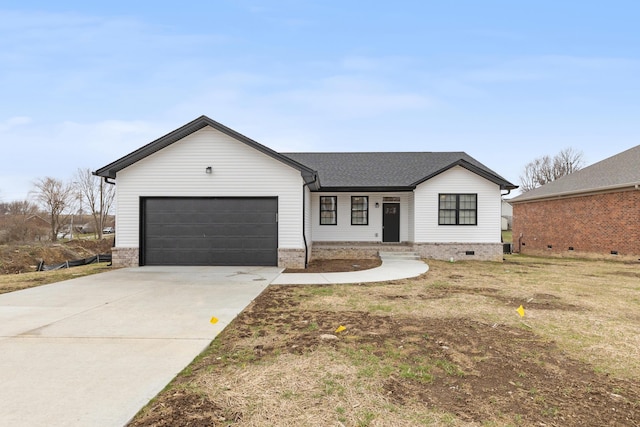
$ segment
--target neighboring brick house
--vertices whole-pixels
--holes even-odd
[[[640,257],[640,145],[630,149],[509,200],[513,207],[513,248],[515,252],[536,254],[543,252],[555,254],[594,254],[611,256]]]

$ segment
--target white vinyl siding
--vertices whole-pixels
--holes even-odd
[[[412,194],[408,192],[396,192],[394,193],[312,193],[312,225],[313,241],[323,241],[338,242],[343,241],[376,242],[382,241],[382,233],[383,197],[400,197],[400,241],[404,242],[409,240],[409,200]],[[337,226],[320,225],[320,196],[337,196]],[[368,196],[368,225],[351,225],[351,196]],[[379,207],[374,207],[377,202]]]
[[[178,197],[182,196],[201,197],[278,197],[278,248],[303,248],[302,227],[302,181],[301,172],[246,145],[208,126],[118,172],[116,181],[117,197],[117,247],[139,247],[139,222],[140,198],[151,196]],[[204,173],[208,166],[212,166],[212,174]]]
[[[416,243],[434,243],[455,242],[478,243],[499,243],[501,236],[501,195],[499,186],[461,167],[457,166],[440,174],[421,184],[415,189],[414,200],[415,209],[414,230]],[[439,194],[477,194],[477,225],[456,226],[446,225],[438,225]]]

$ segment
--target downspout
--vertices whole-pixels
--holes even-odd
[[[308,265],[308,246],[306,236],[306,231],[305,233],[306,226],[305,222],[306,218],[305,187],[306,187],[317,182],[317,174],[313,174],[313,181],[303,184],[302,188],[303,194],[303,202],[302,221],[303,227],[302,229],[304,246],[305,248],[305,259],[304,268],[306,269]]]
[[[104,182],[111,185],[116,185],[116,182],[114,181],[109,181],[109,177],[106,176],[102,178],[104,178]],[[116,238],[114,237],[112,245],[112,248],[115,247],[116,242]],[[102,185],[100,186],[101,194],[100,199],[102,204]],[[113,258],[112,256],[112,261],[107,265],[109,266],[113,266]],[[101,215],[102,217],[102,212]]]

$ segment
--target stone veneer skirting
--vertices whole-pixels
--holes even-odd
[[[423,258],[428,258],[442,260],[448,260],[452,258],[457,261],[466,260],[503,261],[503,247],[501,243],[424,243],[382,244],[355,242],[316,242],[309,249],[309,261],[316,259],[359,259],[376,257],[380,251],[388,252],[395,251],[414,251]],[[278,253],[278,267],[302,269],[305,265],[305,249],[289,249],[279,248]],[[113,267],[134,267],[139,265],[139,248],[113,247],[112,252]]]
[[[413,245],[413,250],[423,258],[428,258],[442,260],[451,260],[452,258],[456,261],[469,260],[492,261],[503,262],[503,243],[417,243]]]
[[[139,248],[115,247],[112,250],[112,260],[113,266],[118,268],[129,267],[134,267],[139,265]],[[278,267],[285,268],[304,268],[305,264],[305,253],[304,249],[278,249]]]
[[[310,260],[323,259],[352,259],[371,258],[377,256],[379,252],[408,251],[416,252],[420,257],[448,261],[452,258],[457,261],[464,260],[503,261],[503,243],[412,243],[408,242],[396,244],[353,242],[314,242]]]
[[[290,249],[278,248],[278,267],[282,268],[305,269],[305,249]]]
[[[135,267],[139,265],[139,248],[117,247],[112,247],[112,265],[117,268],[130,267]]]

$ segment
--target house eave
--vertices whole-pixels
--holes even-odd
[[[322,186],[315,192],[330,192],[334,193],[343,192],[356,193],[369,192],[373,193],[374,192],[380,193],[385,192],[411,192],[416,188],[413,186],[344,186],[328,187]]]
[[[511,183],[500,177],[490,173],[483,169],[474,165],[463,159],[457,161],[452,163],[441,169],[434,172],[411,184],[414,188],[419,185],[432,178],[456,166],[459,166],[488,180],[500,186],[500,190],[513,190],[518,188],[518,186]]]
[[[509,200],[509,204],[515,204],[548,200],[554,200],[600,194],[604,193],[625,191],[634,190],[640,190],[640,182],[635,183],[628,183],[581,190],[575,190],[545,195],[534,196],[522,198],[519,197]]]

